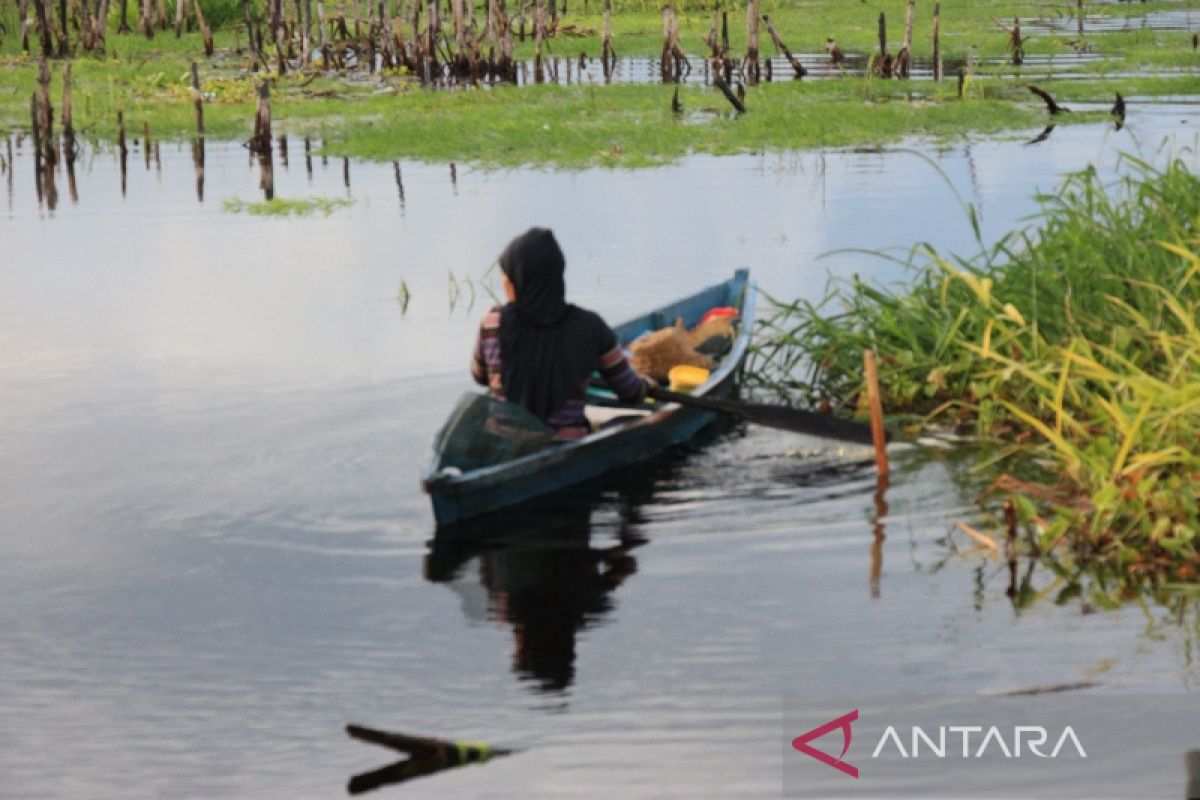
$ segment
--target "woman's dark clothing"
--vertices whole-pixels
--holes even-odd
[[[479,383],[489,386],[492,394],[522,406],[567,437],[583,435],[589,430],[584,413],[584,393],[590,375],[598,369],[610,387],[625,402],[639,402],[645,395],[645,383],[629,366],[610,327],[595,313],[566,303],[563,276],[566,261],[551,231],[534,227],[511,242],[499,257],[500,267],[515,288],[516,300],[485,315],[475,350],[471,373]]]

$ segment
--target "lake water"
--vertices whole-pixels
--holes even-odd
[[[77,204],[59,175],[57,209],[39,204],[26,141],[0,183],[0,612],[0,795],[7,797],[327,797],[342,794],[349,775],[389,763],[391,753],[346,738],[345,723],[508,745],[522,753],[380,792],[411,797],[776,797],[781,792],[780,729],[784,693],[987,693],[1091,681],[1097,692],[1189,692],[1197,682],[1195,614],[1177,620],[1153,605],[1099,613],[1045,601],[1017,614],[1007,599],[1003,562],[951,556],[946,538],[957,521],[978,519],[961,468],[953,457],[897,451],[885,510],[874,501],[875,475],[864,451],[772,431],[732,429],[554,516],[512,514],[510,545],[485,549],[430,544],[434,522],[416,478],[436,427],[462,390],[475,326],[487,303],[483,275],[509,237],[535,223],[553,227],[567,253],[569,295],[615,322],[746,267],[775,296],[819,298],[830,274],[903,281],[900,269],[872,256],[825,251],[932,243],[946,251],[973,252],[972,234],[956,195],[926,160],[905,150],[693,157],[668,167],[637,171],[488,170],[402,162],[403,203],[393,165],[314,159],[311,176],[293,138],[289,166],[275,165],[276,196],[350,197],[354,204],[327,216],[273,220],[223,212],[224,198],[256,199],[259,177],[239,143],[208,143],[203,203],[198,200],[188,145],[161,144],[157,167],[132,151],[124,197],[114,154],[88,149],[77,165]],[[938,164],[963,199],[980,206],[986,241],[1020,224],[1060,173],[1096,161],[1109,171],[1120,151],[1196,148],[1196,107],[1132,101],[1124,132],[1103,123],[1060,127],[1043,143],[1026,146],[1037,130],[970,144],[908,144]],[[411,295],[406,311],[397,300],[402,281]]]

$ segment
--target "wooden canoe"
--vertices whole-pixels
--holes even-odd
[[[437,525],[448,526],[466,519],[531,500],[598,477],[627,466],[653,458],[673,446],[686,443],[716,419],[717,413],[673,404],[648,404],[642,409],[621,408],[603,388],[588,389],[589,419],[609,418],[603,427],[582,439],[550,445],[520,457],[464,471],[447,462],[446,454],[437,450],[421,474],[422,487],[431,497]],[[756,296],[747,271],[741,268],[732,278],[613,328],[623,346],[645,333],[671,325],[680,317],[689,328],[697,324],[704,313],[713,307],[730,306],[740,309],[739,327],[731,348],[712,372],[708,380],[692,394],[724,397],[730,394],[747,354],[754,321]]]

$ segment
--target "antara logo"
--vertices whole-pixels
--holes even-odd
[[[792,747],[802,753],[843,772],[856,780],[859,776],[858,768],[842,760],[850,747],[852,735],[851,723],[857,720],[859,713],[858,708],[850,712],[803,734],[792,741]],[[843,734],[843,745],[841,753],[837,758],[831,756],[810,746],[809,742],[819,738],[836,729],[841,729]]]
[[[1081,759],[1088,757],[1072,726],[1065,726],[1049,753],[1043,751],[1051,735],[1043,726],[1014,726],[1007,738],[998,726],[960,725],[938,726],[935,737],[920,726],[912,726],[908,739],[910,746],[907,750],[895,725],[887,725],[870,757],[876,759],[890,749],[904,759],[916,759],[927,753],[927,757],[943,759],[961,754],[961,759],[981,758],[990,750],[1007,758],[1020,758],[1027,754],[1042,758],[1057,758],[1068,744]],[[793,739],[791,744],[794,749],[842,772],[856,780],[859,776],[859,769],[844,760],[852,740],[852,723],[859,719],[859,709],[853,710]],[[840,728],[844,744],[837,758],[812,746],[812,742]],[[948,733],[951,740],[958,738],[962,748],[948,748]],[[977,747],[972,746],[972,734],[980,736]]]

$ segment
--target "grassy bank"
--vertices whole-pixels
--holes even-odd
[[[899,294],[857,281],[835,285],[825,303],[778,305],[768,326],[757,374],[762,384],[813,403],[854,406],[861,396],[861,352],[870,346],[879,352],[886,408],[918,420],[915,427],[948,427],[971,433],[999,449],[982,468],[996,496],[1012,498],[1033,536],[1030,547],[1075,567],[1102,568],[1125,585],[1165,585],[1191,582],[1200,566],[1200,326],[1200,179],[1178,160],[1161,171],[1128,159],[1124,176],[1116,186],[1103,186],[1093,169],[1070,176],[1055,194],[1041,197],[1041,212],[1029,231],[1015,232],[973,259],[948,259],[925,246],[908,263],[914,288]]]
[[[364,157],[472,161],[491,165],[640,166],[673,160],[690,153],[722,153],[890,143],[909,135],[949,137],[1039,126],[1045,111],[1024,85],[1052,80],[1041,67],[1017,70],[985,62],[1005,55],[1006,34],[993,21],[1019,15],[1069,13],[1074,7],[1036,9],[1003,0],[979,0],[968,5],[947,4],[941,19],[943,57],[950,61],[971,56],[980,60],[965,101],[959,101],[954,80],[934,84],[847,76],[832,81],[779,81],[746,90],[749,113],[738,119],[715,88],[682,88],[683,115],[670,114],[671,87],[644,85],[503,88],[429,92],[401,72],[379,75],[308,72],[271,77],[275,133],[321,138],[329,153]],[[188,74],[191,59],[200,59],[208,136],[246,139],[252,130],[255,85],[263,76],[252,71],[244,35],[237,28],[241,4],[210,0],[203,5],[215,29],[216,53],[203,59],[199,34],[160,32],[153,39],[110,31],[104,55],[85,54],[73,60],[75,128],[86,138],[114,140],[117,110],[123,111],[130,132],[149,125],[152,137],[188,138],[194,132]],[[1105,58],[1078,66],[1090,73],[1086,79],[1052,83],[1055,95],[1071,102],[1111,103],[1115,90],[1129,96],[1200,95],[1199,58],[1184,33],[1139,31],[1087,36],[1086,47]],[[898,49],[906,3],[902,0],[877,0],[868,5],[827,0],[803,4],[769,0],[762,5],[795,52],[820,52],[828,35],[848,51],[876,51],[876,19],[883,10],[891,21],[889,41]],[[20,52],[15,5],[0,7],[0,132],[29,126],[29,98],[36,85],[36,62]],[[661,21],[656,4],[618,1],[614,15],[615,44],[619,55],[657,55],[661,46]],[[567,58],[599,54],[600,4],[571,3],[548,47],[551,54]],[[682,42],[690,53],[700,52],[713,15],[695,3],[681,7]],[[1077,36],[1067,32],[1031,35],[1025,46],[1027,54],[1071,55],[1079,45]],[[1154,2],[1088,7],[1088,13],[1135,15],[1180,8],[1178,3]],[[932,5],[922,2],[916,12],[914,53],[917,58],[928,56]],[[733,6],[729,15],[732,53],[745,51],[745,9]],[[55,106],[59,106],[62,62],[53,62]],[[531,40],[517,45],[517,58],[533,56]],[[1077,113],[1062,120],[1064,125],[1088,119]],[[775,52],[763,31],[762,53]],[[1158,71],[1130,75],[1129,69]]]

